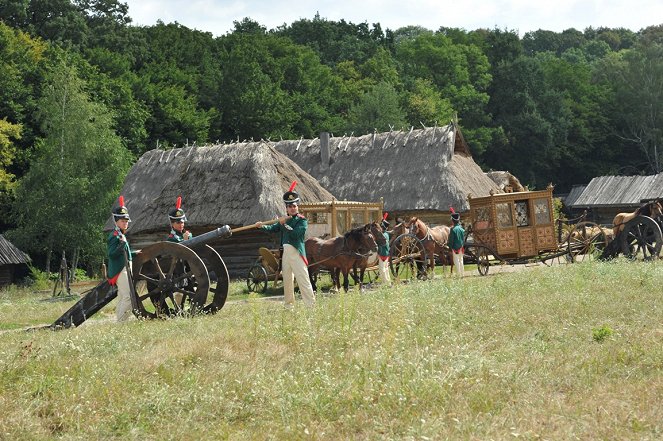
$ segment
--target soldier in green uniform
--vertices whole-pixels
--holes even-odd
[[[193,236],[190,232],[184,229],[185,223],[187,220],[185,213],[181,207],[181,196],[178,196],[176,203],[176,207],[169,212],[169,218],[171,226],[171,230],[166,241],[177,243],[191,239]]]
[[[295,180],[283,197],[286,207],[287,215],[279,218],[277,223],[269,225],[264,225],[259,221],[256,226],[270,232],[280,232],[283,249],[282,262],[282,273],[284,284],[284,299],[286,306],[294,305],[294,279],[296,279],[304,302],[307,306],[313,306],[315,302],[315,296],[310,282],[304,243],[308,223],[306,218],[298,212],[298,204],[300,200],[298,193],[293,190],[297,182]]]
[[[111,211],[115,222],[115,227],[108,236],[107,243],[108,265],[108,281],[110,285],[117,285],[118,295],[118,302],[116,308],[116,318],[119,323],[127,320],[131,317],[132,311],[132,306],[131,302],[129,280],[127,268],[131,269],[132,259],[137,252],[132,251],[125,235],[127,230],[130,219],[128,210],[124,204],[124,199],[122,195],[119,198],[119,206]]]
[[[390,285],[391,282],[388,265],[390,253],[389,244],[390,239],[389,234],[387,231],[390,224],[387,220],[388,213],[384,213],[383,218],[381,225],[385,239],[385,245],[379,246],[377,251],[378,255],[378,260],[379,276],[381,283]]]
[[[453,263],[456,268],[456,273],[458,277],[463,278],[464,276],[464,250],[465,232],[460,222],[460,214],[455,212],[454,208],[450,206],[451,216],[453,226],[450,231],[448,242],[448,244],[452,252],[453,258]]]

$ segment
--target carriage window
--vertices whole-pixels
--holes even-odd
[[[516,223],[519,226],[529,226],[529,214],[528,203],[525,199],[525,201],[515,201]]]
[[[513,221],[511,207],[509,203],[500,203],[496,205],[496,212],[498,224],[501,227],[513,227]]]
[[[378,222],[382,220],[382,217],[381,212],[377,211],[369,211],[369,222]]]
[[[347,226],[346,217],[346,213],[348,213],[344,210],[338,210],[336,213],[337,232],[339,235],[344,234],[348,230]]]
[[[475,221],[474,228],[479,230],[486,229],[490,227],[490,207],[478,207],[475,211]]]
[[[365,225],[364,218],[364,212],[363,210],[359,211],[353,210],[350,212],[351,216],[351,228],[354,228]]]
[[[537,225],[540,224],[548,224],[552,222],[548,203],[548,199],[542,199],[535,199],[534,202],[535,220]]]

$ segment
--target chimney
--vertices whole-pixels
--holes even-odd
[[[330,139],[329,132],[320,132],[320,146],[321,164],[321,168],[324,170],[328,168],[330,161],[330,146],[329,148]]]

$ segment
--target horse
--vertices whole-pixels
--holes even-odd
[[[653,202],[648,202],[642,205],[632,213],[618,213],[613,220],[613,233],[615,238],[624,228],[624,225],[631,220],[640,215],[648,216],[655,219],[659,217],[663,214],[663,206],[660,201],[651,201]]]
[[[305,241],[305,248],[309,263],[309,274],[314,291],[318,291],[315,282],[315,277],[321,268],[330,270],[335,287],[340,290],[340,272],[344,275],[343,289],[348,292],[349,284],[348,274],[353,267],[356,261],[360,260],[370,252],[378,250],[375,239],[372,235],[370,226],[368,224],[349,231],[342,236],[325,240],[318,238],[310,238]]]
[[[368,266],[370,257],[378,258],[376,254],[372,253],[367,255],[353,265],[353,269],[352,276],[356,283],[359,283],[360,289],[361,291],[363,288],[363,280],[365,271]],[[386,240],[383,233],[383,228],[377,222],[373,222],[366,225],[369,229],[377,245],[382,246],[386,245]],[[359,270],[359,275],[357,274],[357,270]]]
[[[448,264],[453,272],[453,260],[450,255],[451,252],[447,244],[450,232],[450,228],[444,225],[431,228],[417,217],[412,217],[406,224],[412,234],[414,234],[422,243],[428,258],[428,270],[430,270],[431,278],[434,278],[435,258],[436,253],[439,257],[444,270],[444,266]]]

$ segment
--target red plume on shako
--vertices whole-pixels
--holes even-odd
[[[119,196],[118,201],[119,206],[117,207],[112,210],[112,214],[114,218],[114,222],[121,219],[125,219],[130,221],[129,213],[127,208],[125,205],[123,196]]]
[[[381,224],[384,230],[388,228],[390,224],[387,220],[388,214],[388,212],[385,212],[383,215],[382,221]]]
[[[460,214],[455,212],[454,208],[451,205],[450,207],[451,217],[452,221],[458,222],[459,220],[460,222]]]
[[[286,205],[295,204],[295,203],[299,203],[300,199],[299,194],[293,190],[297,184],[297,181],[293,181],[290,186],[289,190],[283,195],[283,199]]]
[[[181,206],[182,200],[181,196],[178,196],[176,203],[175,208],[170,210],[168,214],[169,216],[170,221],[172,222],[180,220],[184,222],[188,221],[187,220],[185,213],[182,209]]]

